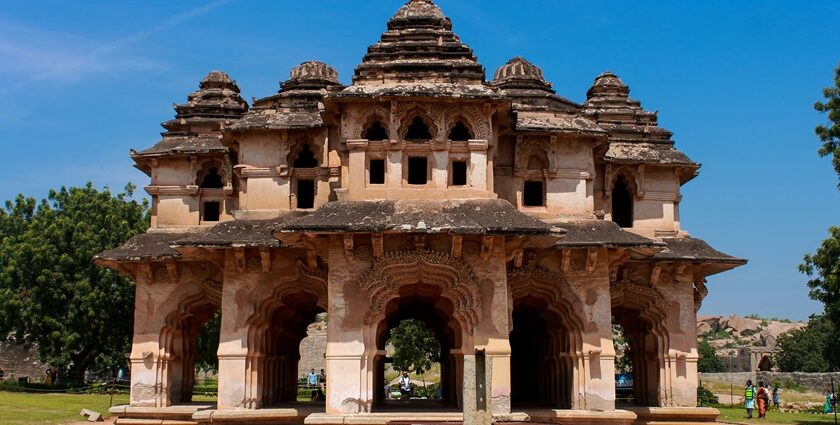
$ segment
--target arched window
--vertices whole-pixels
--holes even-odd
[[[408,128],[405,138],[407,140],[428,140],[433,139],[429,128],[420,116],[415,116],[412,121]]]
[[[293,168],[314,168],[318,166],[318,162],[316,158],[309,145],[304,145],[293,163]]]
[[[202,178],[200,184],[200,188],[219,189],[224,187],[222,176],[220,175],[217,167],[210,167]]]
[[[528,170],[541,170],[549,168],[547,159],[542,155],[534,153],[528,158],[527,167]]]
[[[633,196],[629,187],[624,177],[620,177],[616,179],[612,192],[612,217],[613,221],[623,228],[633,228]]]
[[[377,141],[388,140],[389,136],[387,131],[382,124],[378,121],[374,121],[369,125],[365,131],[364,135],[364,139],[371,141]]]
[[[458,121],[452,128],[448,136],[448,139],[454,141],[467,141],[474,138],[468,127],[462,121]]]

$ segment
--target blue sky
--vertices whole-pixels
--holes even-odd
[[[464,42],[472,46],[489,75],[510,58],[521,54],[542,67],[559,94],[580,102],[597,74],[608,69],[618,74],[647,109],[660,111],[660,124],[674,132],[678,147],[703,164],[700,177],[683,187],[682,227],[723,251],[750,259],[749,265],[709,279],[710,292],[701,314],[755,313],[803,319],[822,308],[808,299],[804,276],[796,271],[804,252],[815,250],[830,224],[840,225],[840,193],[828,159],[819,159],[813,127],[825,119],[811,108],[840,60],[835,21],[840,14],[840,1],[761,1],[645,2],[438,0]],[[0,198],[7,199],[20,192],[41,198],[53,187],[86,183],[121,189],[128,180],[143,186],[148,178],[131,167],[128,149],[148,147],[159,139],[160,123],[172,117],[172,102],[182,102],[209,70],[222,69],[236,78],[246,99],[271,95],[295,64],[316,58],[335,66],[346,84],[368,45],[376,41],[402,0],[292,2],[270,0],[101,2],[30,1],[3,2],[0,8],[0,142],[5,149],[0,161]]]

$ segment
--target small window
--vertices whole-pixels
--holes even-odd
[[[201,188],[210,188],[219,189],[223,188],[223,183],[222,178],[218,171],[217,167],[210,167],[207,172],[207,173],[202,179],[200,185]]]
[[[426,185],[428,182],[428,161],[426,157],[410,157],[408,161],[408,183],[411,185]]]
[[[312,180],[297,180],[297,209],[309,209],[314,208],[315,186],[315,182]]]
[[[298,168],[314,168],[318,166],[318,162],[316,158],[309,145],[304,145],[293,163],[293,167]]]
[[[464,161],[454,161],[452,164],[452,186],[467,186],[467,163]]]
[[[385,184],[385,160],[381,159],[371,159],[369,169],[369,184]]]
[[[367,129],[364,134],[364,138],[370,141],[380,141],[389,139],[387,131],[385,129],[379,121],[374,121]]]
[[[416,116],[412,121],[405,136],[406,140],[429,140],[433,138],[428,127],[421,117]]]
[[[208,201],[203,203],[203,221],[208,222],[218,222],[220,218],[220,202],[212,201]]]
[[[622,228],[633,228],[633,196],[624,179],[620,177],[616,181],[612,193],[612,220]]]
[[[529,207],[535,207],[544,206],[544,197],[543,182],[539,181],[526,181],[524,184],[524,188],[523,205]]]
[[[458,121],[453,127],[450,132],[448,138],[453,141],[468,141],[474,138],[470,131],[467,127],[462,121]]]

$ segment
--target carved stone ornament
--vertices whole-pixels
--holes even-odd
[[[566,312],[572,321],[579,326],[584,323],[578,312],[582,312],[584,308],[581,300],[571,289],[566,279],[562,276],[534,263],[530,263],[524,267],[513,269],[508,272],[507,278],[510,294],[513,300],[531,295],[548,300],[550,306],[558,307]]]
[[[360,278],[358,287],[368,295],[370,309],[365,318],[365,324],[370,325],[382,319],[387,302],[397,298],[401,287],[420,283],[438,286],[442,289],[442,296],[450,300],[454,306],[453,316],[469,334],[473,334],[474,329],[481,317],[480,292],[475,278],[470,267],[464,262],[445,253],[428,250],[405,252],[391,252],[375,260],[370,271]]]
[[[639,311],[643,317],[649,320],[656,326],[663,324],[668,315],[669,307],[664,297],[656,288],[636,284],[626,279],[611,286],[611,302],[613,307],[618,306],[624,306],[632,308]]]

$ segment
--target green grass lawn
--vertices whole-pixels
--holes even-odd
[[[761,420],[757,419],[757,411],[754,412],[754,418],[750,420],[746,418],[746,411],[741,408],[718,407],[721,412],[719,420],[727,422],[745,424],[792,424],[801,425],[834,424],[834,415],[798,413],[788,413],[769,411],[766,420]]]
[[[85,408],[107,415],[110,395],[58,394],[40,394],[0,391],[0,425],[44,424],[49,425],[85,420],[78,413]],[[114,405],[128,403],[128,394],[118,394],[114,396]]]

